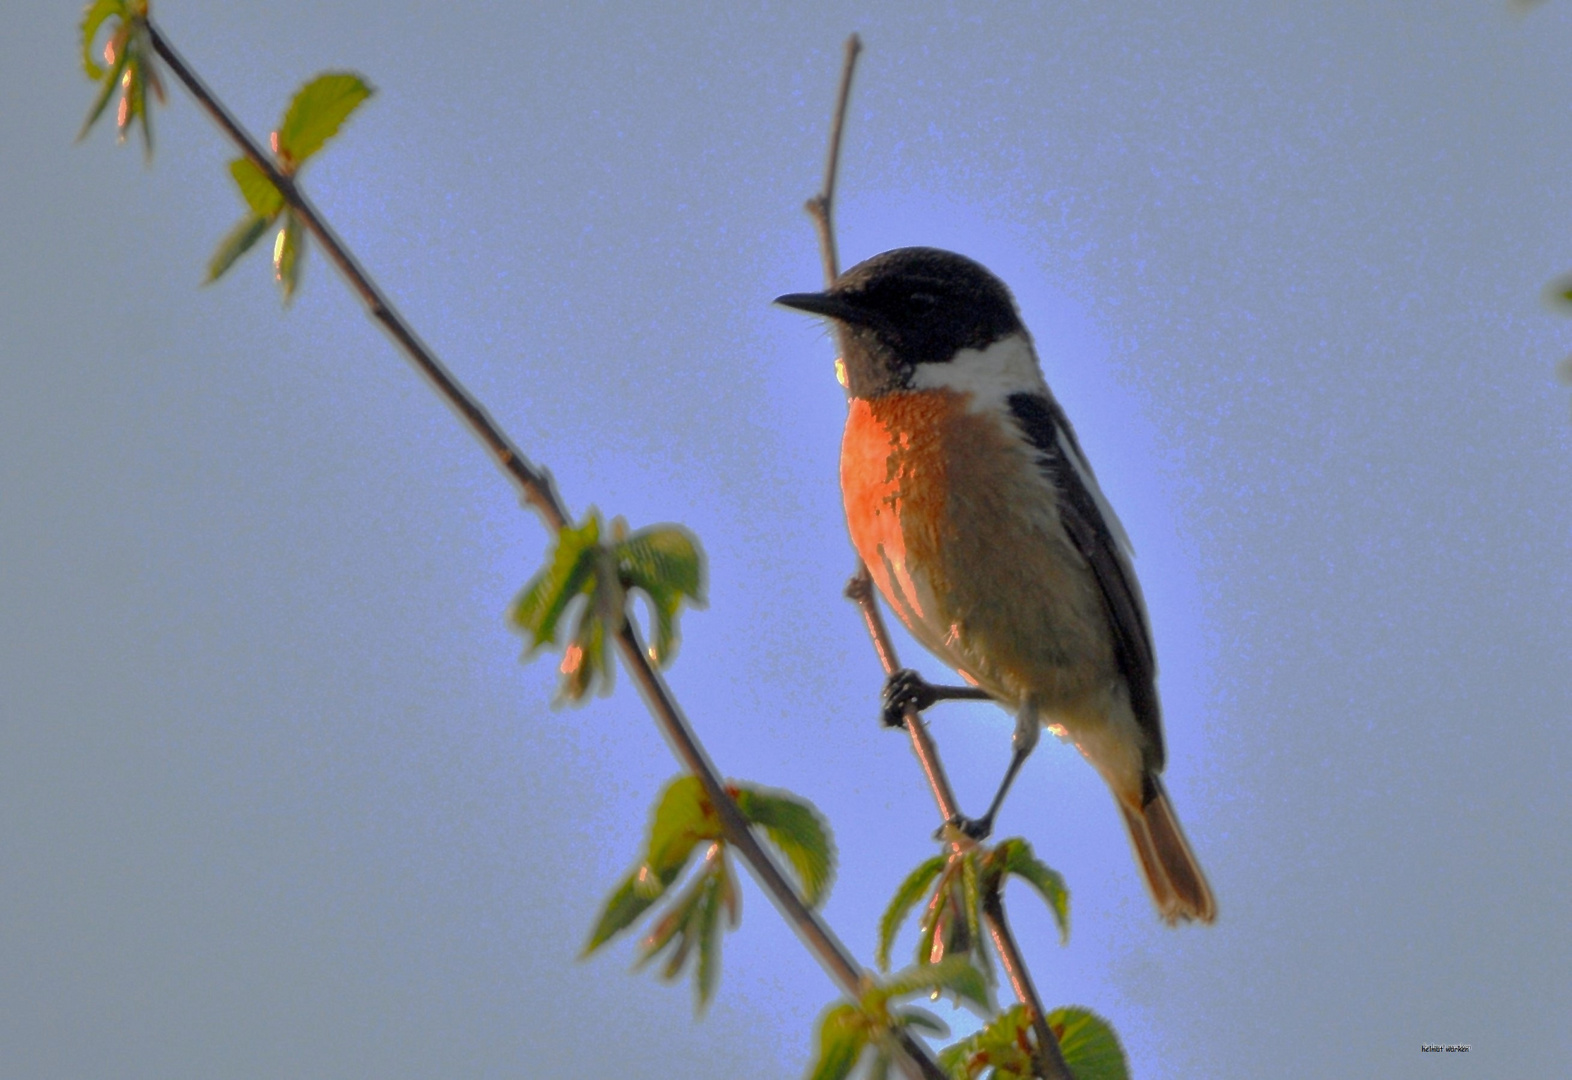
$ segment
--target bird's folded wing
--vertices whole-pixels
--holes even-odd
[[[1010,395],[1008,402],[1011,413],[1038,452],[1038,463],[1059,494],[1058,506],[1062,526],[1095,575],[1113,628],[1118,662],[1126,678],[1135,718],[1156,749],[1159,768],[1164,756],[1156,682],[1155,656],[1142,595],[1131,562],[1128,543],[1121,525],[1102,495],[1061,407],[1049,396],[1035,393]]]

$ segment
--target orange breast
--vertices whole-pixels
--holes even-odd
[[[922,644],[966,677],[1008,702],[1032,694],[1044,703],[1067,710],[1111,683],[1117,672],[1101,597],[1089,568],[1059,525],[1054,492],[1027,449],[994,415],[967,410],[968,397],[948,390],[924,390],[851,401],[842,448],[841,479],[850,537],[893,612]]]
[[[923,643],[944,657],[945,616],[941,599],[948,592],[941,555],[941,536],[946,509],[947,467],[945,448],[947,431],[965,410],[960,395],[945,391],[888,394],[872,400],[852,399],[842,446],[841,479],[849,530],[854,545],[892,609]]]

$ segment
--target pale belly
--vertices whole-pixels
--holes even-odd
[[[851,538],[890,608],[918,640],[967,679],[1014,706],[1032,697],[1046,720],[1064,722],[1072,731],[1100,725],[1123,690],[1108,620],[1093,573],[1060,527],[1049,486],[1026,451],[1003,434],[992,417],[967,412],[960,394],[931,391],[852,401],[842,451],[842,484]]]

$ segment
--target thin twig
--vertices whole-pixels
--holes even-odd
[[[568,515],[545,470],[533,465],[510,441],[500,427],[417,336],[290,177],[282,172],[235,120],[150,20],[143,20],[155,50],[201,106],[252,163],[262,170],[322,245],[371,312],[519,487],[524,499],[554,533],[569,523]],[[851,998],[858,999],[865,987],[865,973],[825,923],[806,904],[756,838],[658,672],[652,666],[630,621],[618,633],[618,648],[656,720],[684,765],[698,777],[719,816],[727,839],[824,968]],[[924,1045],[899,1029],[892,1034],[912,1075],[927,1080],[945,1080],[945,1075]]]
[[[1047,1021],[1040,998],[1031,977],[1024,957],[1006,920],[1001,891],[986,894],[983,906],[991,937],[1018,1000],[1026,1005],[1034,1031],[1037,1037],[1034,1049],[1038,1069],[1044,1080],[1074,1080],[1062,1053],[1059,1043]]]
[[[920,711],[908,706],[903,715],[903,723],[943,820],[947,823],[960,817],[959,805],[945,773],[935,745]],[[881,665],[887,678],[900,668],[892,641],[875,598],[871,577],[865,565],[859,559],[856,571],[846,587],[845,593],[858,607]]]
[[[984,903],[984,914],[996,949],[1016,997],[1028,1009],[1037,1037],[1037,1066],[1045,1080],[1073,1080],[1054,1034],[1046,1023],[1044,1006],[1004,916],[1002,898],[996,892]],[[853,71],[862,44],[855,33],[846,42],[846,56],[832,124],[824,183],[820,192],[807,201],[806,208],[816,225],[827,284],[832,287],[839,273],[833,221],[833,208],[842,136]],[[902,719],[942,819],[947,823],[959,817],[958,803],[946,776],[937,749],[918,710],[908,707]],[[861,559],[846,589],[846,595],[857,604],[886,678],[895,674],[899,667],[895,648],[875,598],[871,575]]]
[[[805,208],[813,218],[817,227],[827,283],[832,283],[839,274],[837,249],[833,227],[833,199],[837,180],[844,125],[857,58],[862,48],[859,36],[854,33],[846,40],[841,80],[832,119],[824,182],[820,192],[808,200]]]

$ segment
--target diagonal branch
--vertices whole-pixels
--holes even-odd
[[[984,904],[984,913],[995,948],[1016,996],[1030,1014],[1037,1041],[1037,1069],[1044,1080],[1073,1080],[1057,1041],[1047,1023],[1045,1009],[1005,917],[1001,895],[993,893]],[[819,239],[827,285],[833,286],[839,272],[833,221],[833,206],[845,117],[856,60],[861,48],[860,38],[855,33],[847,39],[844,65],[831,128],[824,183],[820,192],[808,200],[806,208],[814,222]],[[918,709],[908,707],[904,715],[904,725],[944,822],[954,821],[959,815],[958,803],[944,771],[938,752]],[[887,677],[894,675],[899,666],[894,645],[877,604],[868,567],[860,560],[845,592],[861,612],[873,646]]]
[[[242,154],[267,176],[319,242],[376,319],[517,485],[524,500],[554,533],[568,523],[569,516],[546,471],[528,460],[478,402],[415,333],[297,186],[243,129],[149,19],[142,19],[155,50],[203,109],[231,139]],[[618,648],[649,708],[680,760],[698,777],[719,816],[729,842],[749,866],[755,878],[829,974],[854,1001],[865,989],[866,973],[830,929],[804,901],[754,835],[659,673],[655,669],[629,620],[618,634]],[[944,1074],[925,1046],[902,1029],[891,1031],[908,1073],[923,1080],[945,1080]]]

